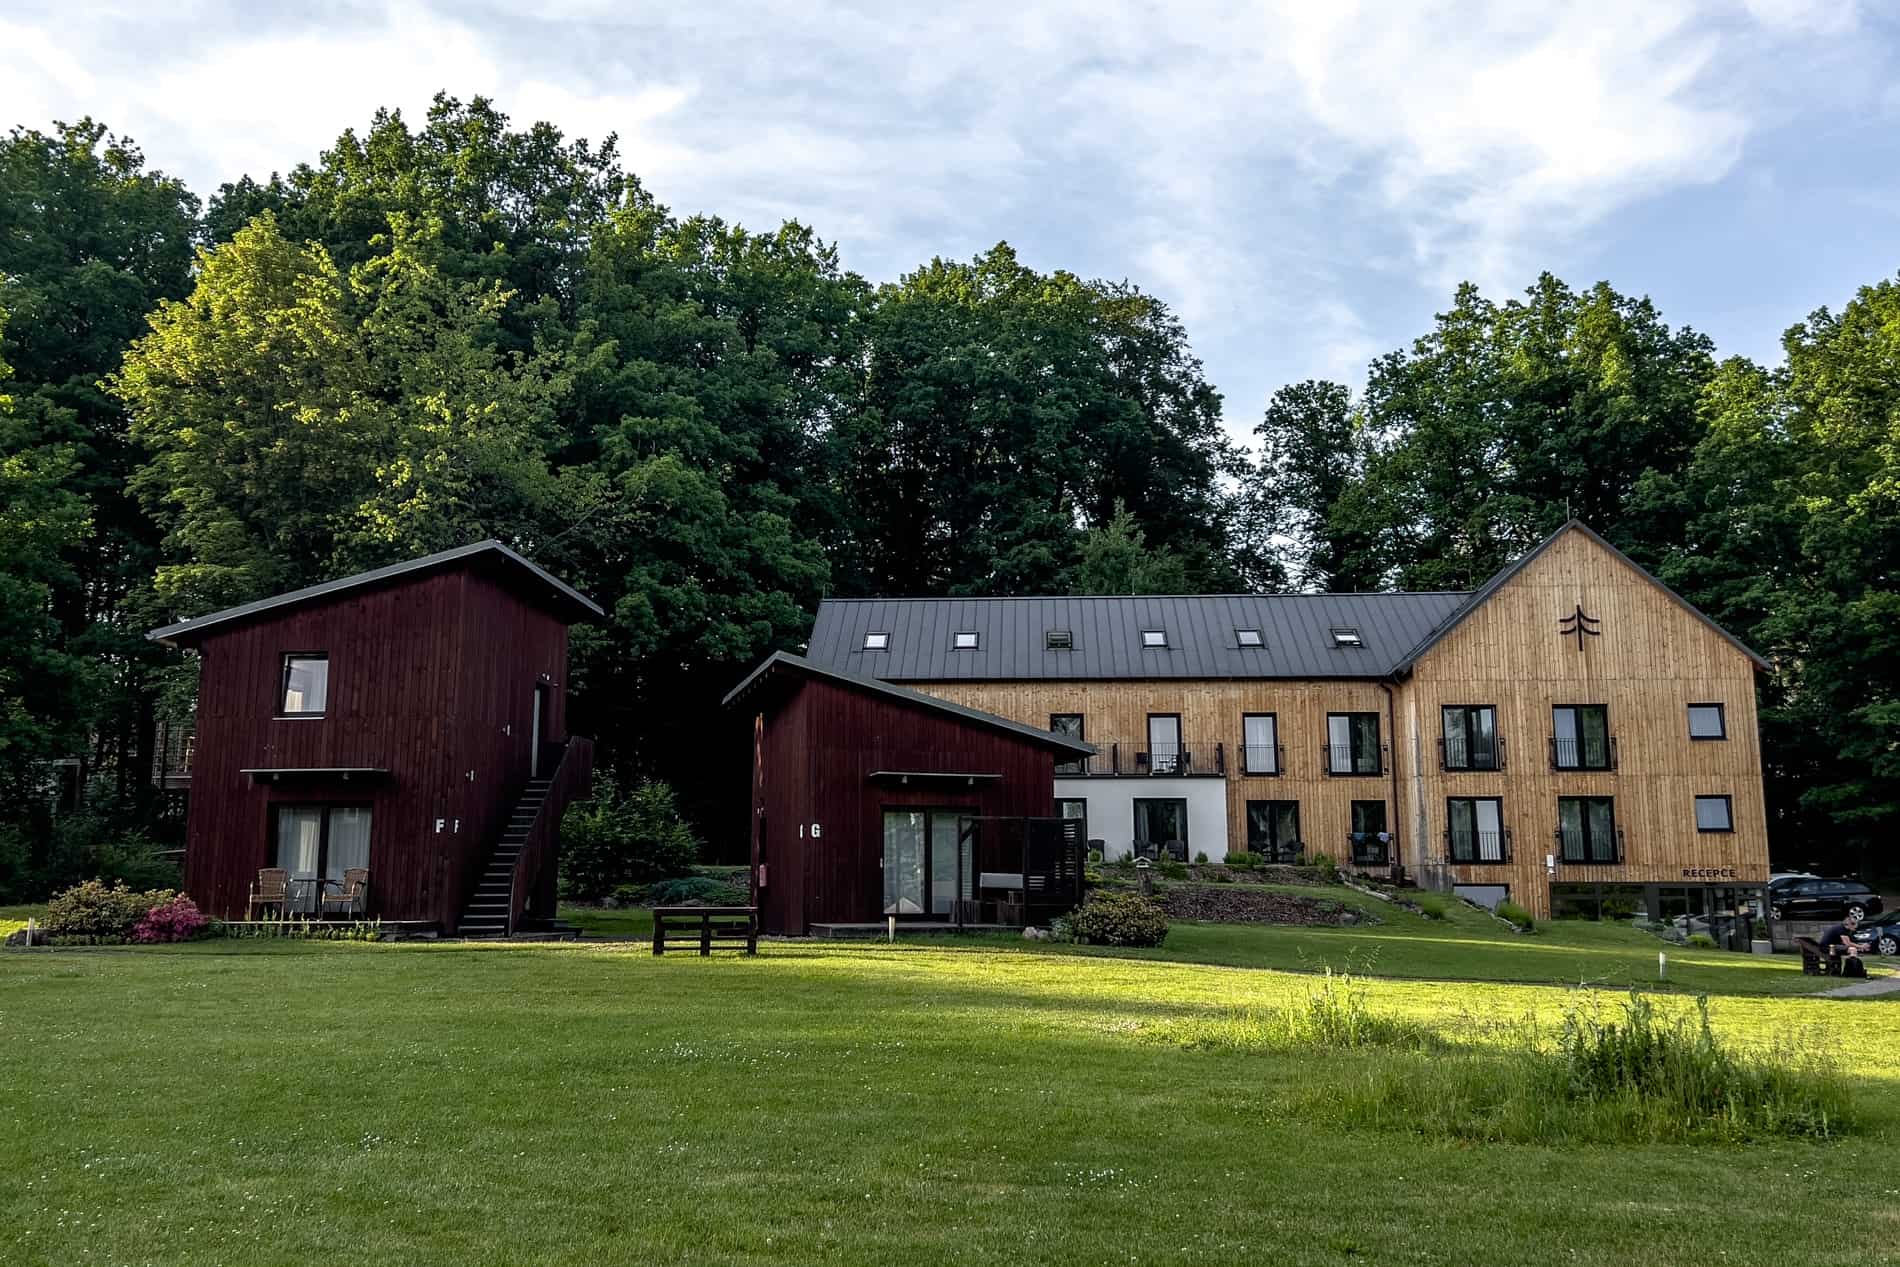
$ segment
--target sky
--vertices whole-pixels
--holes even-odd
[[[1135,283],[1171,304],[1224,400],[1228,429],[1246,438],[1275,388],[1313,376],[1362,385],[1368,360],[1423,334],[1461,280],[1503,299],[1548,270],[1579,287],[1601,280],[1655,300],[1668,321],[1707,332],[1723,352],[1774,360],[1786,326],[1900,270],[1900,10],[1884,0],[1314,1],[1124,5],[1108,0],[838,4],[812,0],[657,5],[631,0],[283,5],[211,0],[99,4],[10,0],[0,7],[0,126],[42,127],[88,114],[138,142],[150,162],[208,197],[224,181],[289,169],[387,105],[419,121],[435,91],[491,98],[520,124],[547,118],[575,137],[617,134],[624,163],[667,206],[762,227],[797,218],[838,244],[847,268],[889,281],[936,256],[962,259],[1006,239],[1030,266]]]

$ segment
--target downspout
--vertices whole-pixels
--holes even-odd
[[[1387,732],[1391,737],[1392,758],[1389,770],[1392,801],[1393,856],[1396,861],[1399,852],[1396,828],[1400,822],[1401,806],[1399,795],[1398,759],[1400,747],[1399,737],[1396,727],[1395,698],[1391,683],[1387,680],[1382,680],[1378,683],[1386,698]]]

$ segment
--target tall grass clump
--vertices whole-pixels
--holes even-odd
[[[1415,900],[1415,904],[1423,916],[1432,920],[1446,920],[1450,902],[1444,895],[1435,893],[1421,893]]]
[[[1526,909],[1515,903],[1507,900],[1499,903],[1495,910],[1496,914],[1520,930],[1526,932],[1534,931],[1535,927],[1534,919]]]
[[[1387,1064],[1371,1069],[1334,1103],[1350,1123],[1472,1140],[1547,1143],[1747,1142],[1778,1138],[1827,1139],[1853,1130],[1855,1117],[1848,1085],[1824,1059],[1783,1049],[1759,1054],[1735,1052],[1713,1032],[1704,997],[1693,1012],[1666,1014],[1649,998],[1634,990],[1615,1016],[1577,1008],[1568,1013],[1551,1042],[1524,1025],[1497,1054],[1475,1052],[1448,1058]]]
[[[1168,1022],[1159,1028],[1158,1035],[1186,1047],[1238,1050],[1330,1050],[1389,1049],[1423,1050],[1443,1045],[1435,1032],[1420,1023],[1369,1008],[1365,986],[1348,974],[1336,974],[1330,969],[1311,986],[1273,1008],[1236,1010],[1220,1018]]]

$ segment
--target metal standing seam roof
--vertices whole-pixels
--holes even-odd
[[[568,615],[601,617],[606,613],[597,604],[498,540],[489,539],[228,608],[149,631],[147,638],[174,647],[183,639],[193,639],[212,627],[236,622],[266,613],[470,559],[496,557],[516,567],[550,593],[558,609]]]
[[[1094,745],[983,711],[956,704],[888,682],[830,668],[786,652],[776,652],[763,661],[722,699],[722,706],[731,707],[777,673],[789,672],[823,679],[897,700],[1015,735],[1075,757],[1093,756],[1098,750]]]
[[[959,681],[1274,678],[1377,678],[1387,676],[1401,659],[1463,609],[1470,594],[1461,591],[1375,594],[846,599],[821,602],[805,658],[812,663],[856,676],[898,681]],[[1336,626],[1357,629],[1365,645],[1359,648],[1336,647],[1331,631]],[[1071,650],[1046,650],[1046,633],[1066,629],[1073,639]],[[1143,648],[1142,633],[1158,629],[1167,633],[1167,649]],[[952,637],[961,630],[978,633],[976,650],[955,650]],[[1238,646],[1237,629],[1260,629],[1263,647]],[[865,650],[865,634],[888,633],[887,650]]]

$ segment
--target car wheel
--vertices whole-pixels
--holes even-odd
[[[1878,938],[1876,946],[1878,953],[1884,956],[1894,956],[1900,953],[1900,938],[1892,934],[1884,934]]]
[[[1864,919],[1866,915],[1866,908],[1864,904],[1856,902],[1848,905],[1846,912],[1846,916],[1857,921]]]

